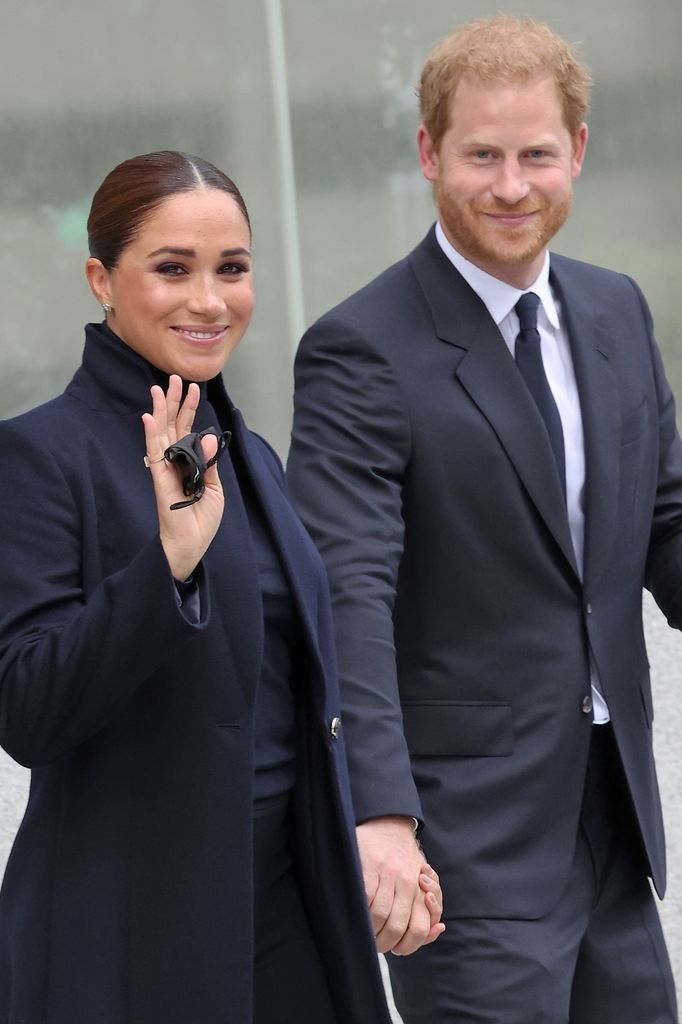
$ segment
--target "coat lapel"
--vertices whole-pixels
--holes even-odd
[[[259,680],[264,640],[263,609],[261,593],[258,583],[257,563],[246,511],[231,456],[234,438],[228,450],[218,462],[218,470],[225,495],[225,505],[222,522],[205,556],[211,590],[211,599],[216,606],[211,614],[222,624],[234,669],[234,677],[238,680],[248,704],[252,704]],[[211,426],[219,430],[231,427],[231,405],[220,380],[212,404],[202,399],[197,412],[194,429],[201,430]]]
[[[578,575],[561,485],[548,436],[540,414],[518,371],[499,330],[482,302],[442,253],[432,232],[409,259],[432,312],[437,337],[464,350],[455,372],[459,381],[493,428],[529,495],[576,576]]]
[[[295,514],[283,489],[273,475],[246,426],[238,409],[232,409],[234,441],[239,447],[243,457],[243,461],[269,527],[297,608],[301,616],[309,652],[322,674],[323,668],[318,645],[316,641],[320,576],[320,563],[317,553]]]
[[[584,580],[590,587],[601,573],[608,558],[615,535],[618,512],[619,474],[620,414],[618,383],[613,363],[616,341],[610,332],[608,324],[599,316],[597,303],[585,287],[578,285],[567,261],[552,255],[552,283],[560,299],[563,317],[567,326],[580,400],[585,442],[586,479],[585,490],[585,535]]]

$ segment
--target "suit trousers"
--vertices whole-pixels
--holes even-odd
[[[575,853],[567,885],[557,905],[545,917],[535,920],[449,919],[446,932],[433,944],[406,958],[387,957],[395,1000],[405,1024],[677,1024],[674,984],[658,914],[646,874],[646,861],[610,725],[594,726]]]
[[[319,1024],[339,1024],[324,970],[309,924],[295,872],[291,850],[292,816],[290,795],[286,795],[258,801],[254,807],[254,877],[255,911],[254,1002],[253,1024],[291,1024],[295,1021],[309,1020]]]

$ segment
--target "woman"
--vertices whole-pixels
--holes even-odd
[[[246,207],[235,185],[211,164],[182,154],[162,151],[126,161],[109,174],[94,197],[89,222],[88,282],[107,315],[104,324],[87,326],[83,363],[62,396],[0,427],[5,483],[0,501],[0,742],[17,761],[33,769],[28,807],[8,863],[0,904],[0,1022],[7,1024],[269,1024],[301,1020],[363,1024],[388,1021],[355,851],[337,698],[326,583],[316,552],[287,504],[279,461],[264,441],[249,432],[225,392],[220,371],[248,326],[252,310],[250,230]],[[232,431],[232,443],[213,466],[219,443],[211,433],[198,440],[199,488],[195,497],[164,452],[186,434]],[[438,930],[437,881],[424,879],[434,936]]]

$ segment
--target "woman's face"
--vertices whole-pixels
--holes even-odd
[[[209,380],[219,372],[247,329],[252,314],[253,300],[249,227],[234,198],[217,189],[203,188],[169,197],[143,223],[136,238],[123,250],[116,268],[108,270],[94,257],[87,261],[86,274],[97,299],[113,306],[106,322],[123,341],[160,370],[197,382]]]

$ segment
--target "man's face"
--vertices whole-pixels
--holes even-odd
[[[537,77],[526,82],[485,84],[466,75],[458,84],[451,109],[449,126],[436,150],[423,124],[418,131],[419,158],[425,177],[434,183],[436,200],[443,228],[452,245],[467,259],[494,276],[523,289],[536,279],[543,263],[546,246],[566,220],[572,202],[572,180],[580,174],[587,138],[587,128],[584,124],[573,140],[563,120],[557,89],[551,76]]]

